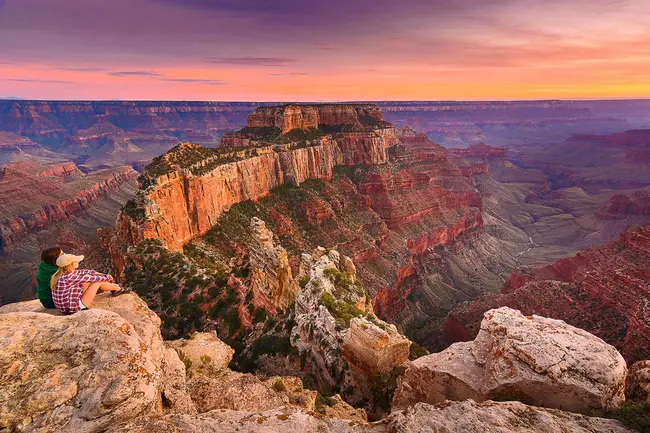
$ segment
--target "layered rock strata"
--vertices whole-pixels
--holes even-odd
[[[601,414],[606,410],[618,407],[625,399],[624,392],[626,372],[626,363],[617,350],[591,334],[560,321],[537,316],[527,317],[515,310],[505,307],[486,312],[478,337],[472,342],[455,344],[442,352],[419,358],[410,365],[401,379],[393,402],[394,407],[402,408],[419,401],[437,403],[446,400],[505,400],[516,399],[529,404],[589,414]]]
[[[243,140],[244,150],[230,152],[221,150],[215,152],[185,143],[173,149],[146,169],[143,178],[143,188],[136,201],[130,206],[138,212],[123,212],[118,220],[117,229],[122,235],[128,232],[136,234],[134,241],[151,238],[161,238],[170,250],[179,251],[189,240],[206,232],[213,226],[220,215],[232,205],[247,200],[256,200],[268,194],[272,189],[287,183],[299,184],[308,179],[316,178],[330,180],[334,167],[339,165],[378,164],[387,162],[387,148],[396,142],[394,130],[390,124],[380,128],[375,125],[354,132],[331,135],[323,134],[302,144],[298,143],[267,145],[255,140],[249,141],[245,133],[234,134],[235,138]],[[254,114],[249,121],[251,129],[259,126]],[[340,115],[340,120],[349,120],[346,115]]]
[[[69,221],[73,216],[91,207],[94,202],[116,190],[125,182],[133,181],[138,174],[130,167],[102,170],[84,175],[73,162],[46,165],[30,162],[17,162],[3,166],[0,178],[0,195],[2,199],[0,206],[0,253],[13,249],[19,241],[29,234],[43,230],[56,223]],[[28,194],[29,200],[24,199]]]
[[[650,236],[650,225],[631,227],[615,239],[544,267],[514,272],[506,282],[500,293],[487,294],[467,303],[462,304],[449,313],[445,330],[445,336],[449,342],[470,340],[476,336],[484,313],[490,309],[506,306],[520,310],[525,314],[538,314],[565,321],[570,324],[593,333],[618,349],[630,364],[650,357]]]

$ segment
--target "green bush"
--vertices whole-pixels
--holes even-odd
[[[336,300],[330,293],[324,292],[321,297],[319,304],[325,306],[332,315],[342,327],[347,328],[350,326],[350,321],[355,317],[365,316],[367,314],[354,305],[340,300]]]
[[[619,421],[626,426],[641,432],[650,432],[650,403],[636,403],[629,401],[625,401],[619,408],[609,412],[608,416]]]

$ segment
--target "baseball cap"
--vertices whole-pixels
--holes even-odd
[[[76,255],[63,253],[58,257],[56,261],[56,265],[59,267],[64,267],[69,265],[75,262],[80,262],[85,259],[83,255]]]

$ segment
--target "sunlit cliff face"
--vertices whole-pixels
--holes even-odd
[[[406,0],[398,2],[390,0],[316,0],[309,2],[294,0],[188,0],[0,0],[0,97],[86,99],[311,100],[416,99],[481,99],[649,97],[650,89],[650,3],[645,0],[486,0]]]

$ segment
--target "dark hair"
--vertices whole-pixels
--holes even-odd
[[[54,247],[44,250],[41,254],[41,260],[46,263],[47,263],[53,266],[56,266],[56,261],[58,257],[62,254],[62,249],[59,247]]]

